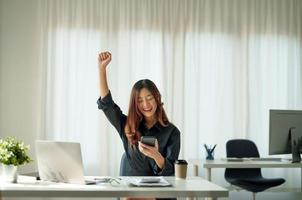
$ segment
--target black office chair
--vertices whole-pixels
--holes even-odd
[[[127,158],[126,153],[123,153],[122,158],[121,156],[120,171],[120,176],[127,176],[128,173],[127,172],[129,171],[130,167],[130,165]]]
[[[271,187],[274,187],[282,184],[286,181],[282,178],[272,178],[268,179],[263,177],[261,173],[261,168],[227,168],[225,171],[225,179],[231,184],[252,192],[253,192],[253,199],[255,199],[255,195],[257,192],[261,192]],[[235,157],[239,158],[254,157],[259,157],[259,153],[257,147],[254,142],[244,139],[233,139],[235,140],[230,140],[226,143],[226,147],[227,157]]]

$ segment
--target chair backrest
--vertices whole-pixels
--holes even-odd
[[[259,153],[256,145],[253,141],[245,139],[232,139],[234,140],[229,140],[226,144],[226,149],[227,157],[236,157],[240,158],[247,157],[259,157]]]
[[[124,154],[123,152],[123,154],[121,158],[120,169],[120,176],[128,176],[129,174],[130,165],[128,159],[125,152]]]
[[[251,141],[246,139],[232,139],[234,140],[229,140],[226,144],[226,151],[227,157],[235,157],[239,158],[248,157],[259,157],[259,153],[257,147],[254,142]],[[226,180],[230,179],[239,178],[241,178],[262,177],[260,168],[247,168],[243,169],[235,168],[227,168],[225,171],[225,176]]]

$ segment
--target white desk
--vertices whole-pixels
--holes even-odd
[[[123,179],[120,184],[113,184],[107,183],[95,185],[79,185],[58,183],[42,182],[33,180],[29,180],[25,177],[18,178],[18,184],[0,183],[0,199],[3,197],[157,197],[161,198],[168,197],[215,197],[213,198],[222,197],[228,197],[229,193],[228,190],[210,182],[199,177],[189,177],[185,180],[177,180],[173,177],[164,177],[174,186],[170,187],[139,187],[129,186]]]
[[[214,168],[301,168],[301,192],[302,190],[302,163],[291,163],[291,161],[281,160],[283,161],[254,161],[250,160],[246,161],[228,161],[225,159],[217,159],[213,160],[190,160],[191,163],[197,166],[201,166],[206,169],[206,179],[210,181],[211,181],[212,177],[211,176],[211,169]]]

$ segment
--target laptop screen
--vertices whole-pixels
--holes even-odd
[[[42,140],[36,140],[36,151],[38,167],[39,175],[41,180],[57,182],[71,183],[80,184],[85,184],[82,159],[81,152],[80,143],[66,142],[62,142]]]

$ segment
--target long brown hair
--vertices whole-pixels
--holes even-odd
[[[163,126],[167,126],[169,123],[169,121],[163,107],[163,103],[161,101],[161,95],[158,89],[154,83],[150,80],[148,79],[144,79],[136,82],[133,87],[131,93],[130,99],[129,106],[127,121],[125,127],[125,133],[127,137],[130,144],[133,145],[137,143],[141,136],[140,132],[138,130],[139,125],[141,121],[142,121],[144,117],[138,108],[138,99],[140,90],[144,88],[150,91],[154,98],[156,102],[157,106],[156,112],[155,113],[157,121]]]

